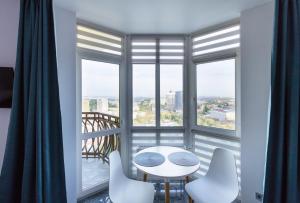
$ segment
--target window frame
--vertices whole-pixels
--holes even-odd
[[[199,64],[203,64],[216,62],[221,61],[233,59],[235,60],[235,94],[237,93],[236,82],[236,76],[237,64],[237,60],[236,55],[231,56],[233,57],[217,58],[211,58],[211,60],[205,61],[197,61],[195,64],[195,92],[196,90],[195,94],[194,103],[195,101],[194,110],[196,113],[195,118],[196,118],[194,122],[195,124],[195,129],[202,131],[218,134],[221,134],[229,136],[235,136],[236,132],[236,130],[237,122],[235,118],[235,130],[231,130],[222,128],[213,127],[201,125],[200,126],[197,122],[198,117],[197,112],[197,104],[198,106],[197,97],[198,97],[197,92],[197,80],[198,82],[197,73],[197,67]],[[235,96],[235,115],[237,115],[237,104],[236,106],[237,100]]]
[[[122,52],[121,56],[119,56],[103,52],[99,52],[82,48],[76,46],[76,142],[76,147],[77,173],[77,177],[79,181],[77,181],[77,198],[80,199],[93,193],[104,190],[108,187],[108,181],[101,184],[85,190],[82,190],[82,161],[81,163],[82,156],[81,145],[83,136],[81,127],[82,103],[82,60],[88,60],[101,62],[115,64],[119,65],[119,108],[120,128],[113,129],[96,132],[92,133],[88,133],[89,135],[83,137],[86,139],[92,138],[105,135],[110,134],[118,133],[120,135],[121,147],[121,152],[123,162],[127,163],[127,141],[126,116],[127,112],[126,107],[127,103],[126,98],[126,45],[126,39],[125,35],[117,31],[80,20],[76,22],[81,25],[85,25],[106,33],[118,36],[122,38]],[[125,164],[125,169],[127,166]]]
[[[192,33],[189,44],[191,53],[190,54],[190,71],[189,75],[190,81],[190,93],[191,107],[190,112],[191,132],[206,134],[211,134],[222,137],[225,139],[229,139],[240,140],[240,116],[241,110],[240,103],[241,105],[240,91],[241,89],[240,84],[240,47],[211,53],[205,54],[201,56],[193,56],[192,54],[193,40],[192,42],[193,37],[203,34],[211,32],[240,23],[236,21],[223,24],[214,27],[208,28],[199,32]],[[203,126],[197,124],[197,65],[207,63],[221,61],[231,59],[235,59],[235,130],[224,129],[220,128],[213,127]]]
[[[183,147],[187,148],[192,149],[191,143],[190,128],[188,114],[189,116],[189,89],[188,70],[189,60],[188,56],[189,52],[189,48],[188,44],[190,35],[180,34],[168,35],[170,34],[163,35],[159,34],[155,35],[143,34],[134,34],[130,35],[127,35],[127,69],[127,81],[128,81],[127,85],[128,93],[127,97],[128,109],[127,119],[128,123],[127,127],[128,133],[127,145],[128,147],[128,162],[131,162],[132,151],[133,133],[155,133],[157,143],[160,143],[161,133],[183,133]],[[183,42],[184,57],[182,65],[183,89],[183,121],[182,126],[160,126],[160,121],[160,63],[155,62],[155,94],[156,110],[155,114],[156,118],[156,126],[134,126],[133,123],[133,73],[132,52],[131,54],[132,46],[132,38],[137,39],[153,38],[160,39],[175,39],[182,38]],[[131,168],[129,163],[127,170],[129,174],[134,178]],[[158,47],[155,49],[159,50],[159,43],[155,43]]]
[[[138,34],[132,34],[128,40],[128,50],[129,50],[127,59],[128,61],[128,91],[129,89],[128,100],[129,105],[128,108],[129,112],[128,115],[128,119],[129,127],[131,132],[148,132],[152,130],[154,131],[177,130],[181,132],[186,130],[187,116],[187,111],[188,111],[186,99],[188,90],[186,85],[187,79],[187,61],[186,53],[187,55],[186,37],[187,35],[180,34],[170,35],[164,35],[156,34],[158,35]],[[156,43],[156,52],[155,73],[155,115],[156,121],[154,126],[134,126],[133,123],[133,77],[132,79],[133,73],[133,65],[138,63],[132,63],[131,56],[132,56],[131,52],[132,46],[131,47],[132,38],[137,39],[155,39]],[[183,121],[181,126],[161,126],[160,109],[161,109],[160,102],[160,64],[168,64],[172,65],[172,63],[160,63],[159,58],[159,41],[166,39],[179,39],[181,38],[183,42],[184,57],[182,65],[182,77],[183,85],[182,83],[183,97],[183,118],[182,116]]]

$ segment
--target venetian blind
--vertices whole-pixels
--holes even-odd
[[[227,50],[234,50],[240,46],[240,25],[234,25],[232,26],[226,27],[221,29],[209,32],[207,32],[203,34],[197,34],[192,37],[192,50],[193,58],[199,57]]]
[[[117,56],[121,56],[122,54],[122,37],[120,36],[109,33],[93,28],[83,25],[77,25],[77,47],[80,48],[93,51],[112,55]]]

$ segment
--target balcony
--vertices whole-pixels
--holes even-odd
[[[98,112],[83,112],[82,115],[82,189],[84,190],[89,189],[104,182],[108,181],[109,175],[109,169],[108,165],[109,161],[108,157],[111,152],[120,148],[120,142],[119,138],[118,133],[113,132],[114,129],[118,129],[120,126],[120,121],[119,117]]]

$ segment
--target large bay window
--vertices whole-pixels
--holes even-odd
[[[81,162],[79,182],[80,194],[94,191],[94,189],[106,184],[108,180],[108,154],[113,150],[120,149],[120,136],[122,140],[121,152],[125,170],[135,176],[137,172],[131,163],[133,155],[143,148],[160,145],[184,147],[195,152],[201,160],[201,168],[197,174],[206,175],[215,148],[220,147],[230,150],[234,153],[240,175],[240,136],[239,121],[240,117],[239,84],[239,25],[235,24],[217,29],[208,30],[190,35],[130,35],[126,36],[81,25],[77,26],[78,32],[77,40],[79,77],[78,94],[79,114],[79,154]]]

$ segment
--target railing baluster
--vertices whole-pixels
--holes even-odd
[[[82,154],[85,158],[97,157],[103,160],[103,162],[108,162],[108,156],[110,152],[120,148],[120,140],[118,134],[113,134],[111,135],[103,136],[95,138],[91,138],[91,146],[88,146],[89,141],[87,139],[83,141]],[[95,132],[103,130],[118,128],[120,127],[120,121],[119,117],[98,112],[82,112],[82,127],[83,133]]]

